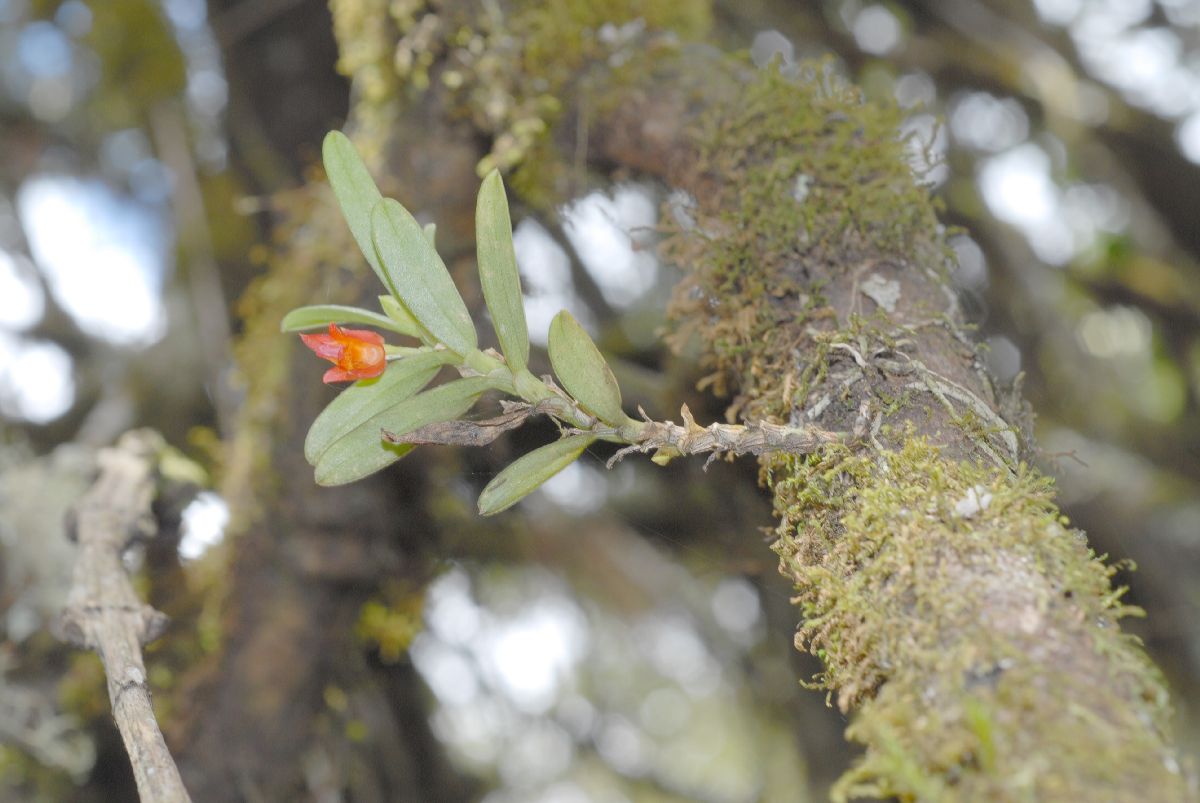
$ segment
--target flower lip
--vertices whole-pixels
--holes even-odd
[[[326,371],[322,379],[327,384],[371,378],[381,375],[386,367],[386,355],[383,338],[378,333],[367,330],[344,329],[330,322],[328,334],[299,334],[303,343],[320,357],[334,363],[334,367]]]

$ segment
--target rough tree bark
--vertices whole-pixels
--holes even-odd
[[[103,661],[112,712],[129,756],[141,801],[149,803],[186,803],[190,800],[154,715],[141,647],[161,636],[167,625],[166,616],[139,600],[123,563],[123,554],[136,538],[152,536],[156,527],[150,508],[156,494],[156,475],[163,441],[154,431],[144,430],[124,434],[116,447],[98,452],[99,478],[76,506],[73,533],[79,547],[70,593],[59,624],[61,637],[80,647],[95,650]]]
[[[795,641],[825,661],[816,683],[854,717],[847,736],[865,746],[865,755],[835,788],[835,797],[885,796],[918,799],[1184,800],[1194,795],[1170,740],[1167,694],[1157,671],[1116,622],[1128,613],[1106,567],[1056,510],[1051,484],[1023,462],[1031,453],[1028,415],[1017,395],[996,390],[979,360],[947,283],[948,253],[930,198],[913,180],[895,111],[868,106],[819,64],[792,75],[756,71],[707,48],[679,44],[707,14],[704,4],[619,3],[598,12],[585,3],[512,3],[498,16],[456,1],[407,4],[340,0],[333,5],[344,61],[359,90],[354,126],[367,152],[416,159],[389,131],[404,106],[438,104],[447,118],[470,121],[494,146],[483,165],[501,164],[530,205],[546,207],[565,199],[588,167],[613,177],[637,172],[661,177],[673,191],[666,254],[689,272],[673,308],[677,342],[695,336],[703,346],[715,389],[735,394],[730,416],[847,431],[868,423],[860,444],[827,448],[818,458],[767,456],[761,463],[780,518],[775,547],[804,617]]]

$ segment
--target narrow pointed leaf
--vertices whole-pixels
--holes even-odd
[[[528,334],[518,270],[513,243],[513,235],[508,204],[500,174],[496,169],[484,178],[478,195],[476,217],[476,246],[482,289],[502,350],[511,369],[517,371],[526,367],[529,353]]]
[[[620,389],[609,366],[587,333],[568,311],[562,310],[554,318],[549,329],[548,350],[554,372],[566,390],[590,413],[611,426],[620,426],[627,418],[622,410]]]
[[[426,334],[416,320],[393,295],[382,295],[378,297],[381,308],[387,317],[393,321],[398,331],[423,339]]]
[[[483,490],[478,501],[478,508],[481,515],[488,516],[501,512],[516,503],[578,458],[586,447],[596,439],[590,435],[571,435],[541,447],[520,457],[497,475]]]
[[[422,230],[431,246],[436,247],[436,223],[432,223],[425,224]]]
[[[390,363],[383,375],[376,379],[360,381],[342,391],[315,419],[306,437],[304,448],[306,460],[313,466],[329,446],[375,415],[401,403],[418,392],[430,382],[442,366],[453,360],[453,355],[445,351],[435,351],[409,357]]]
[[[350,306],[336,305],[315,305],[297,308],[289,312],[281,322],[281,332],[293,332],[327,327],[329,323],[346,324],[362,324],[386,329],[402,334],[410,335],[414,333],[404,328],[392,318],[372,311]]]
[[[317,483],[324,486],[342,485],[365,477],[389,465],[411,451],[412,445],[385,443],[382,437],[383,430],[400,435],[430,424],[455,419],[467,412],[483,392],[494,386],[491,378],[478,376],[459,379],[417,394],[367,419],[329,446],[319,457],[314,471]]]
[[[477,348],[476,333],[468,311],[442,260],[423,232],[419,224],[402,205],[392,199],[383,199],[372,212],[372,234],[375,247],[385,271],[392,279],[399,299],[420,324],[442,343],[461,356]]]
[[[396,289],[383,269],[374,247],[371,235],[371,212],[382,199],[381,194],[355,147],[341,131],[330,131],[324,139],[322,149],[323,163],[328,177],[347,223],[361,251],[383,284],[390,292],[395,293]]]

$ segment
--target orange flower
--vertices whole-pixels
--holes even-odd
[[[330,322],[328,334],[300,334],[302,341],[320,357],[334,363],[334,367],[327,370],[323,377],[325,384],[377,377],[385,371],[386,357],[383,338],[375,332],[364,330],[343,329]]]

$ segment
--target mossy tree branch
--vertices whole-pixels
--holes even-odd
[[[798,84],[772,72],[748,78],[739,92],[672,121],[670,111],[684,109],[676,88],[663,83],[607,121],[611,156],[634,154],[640,166],[668,165],[664,178],[695,198],[666,251],[692,272],[675,298],[676,337],[698,335],[705,345],[714,384],[737,393],[731,410],[751,420],[778,419],[844,430],[865,408],[872,422],[866,448],[829,447],[818,457],[765,457],[762,477],[775,494],[781,570],[797,584],[796,602],[805,614],[796,645],[821,657],[826,667],[815,683],[855,716],[847,735],[868,751],[834,789],[835,798],[899,796],[904,799],[1138,799],[1150,788],[1163,800],[1187,800],[1190,791],[1170,741],[1167,695],[1161,679],[1134,639],[1119,632],[1117,620],[1136,611],[1121,605],[1112,572],[1057,512],[1051,483],[1020,461],[1032,449],[1021,400],[997,393],[968,337],[945,277],[946,251],[931,201],[911,179],[894,112],[861,105],[853,89],[836,87],[819,67]]]
[[[401,74],[401,90],[434,94],[496,139],[488,164],[515,165],[514,186],[536,207],[555,197],[576,162],[575,144],[586,140],[592,167],[631,169],[663,178],[675,191],[667,218],[675,221],[664,254],[689,271],[672,309],[677,344],[693,336],[703,344],[713,389],[733,394],[730,419],[864,433],[860,443],[827,446],[819,455],[761,457],[780,519],[776,549],[805,616],[796,644],[825,661],[816,683],[855,717],[848,733],[867,753],[834,789],[836,798],[895,796],[905,799],[1142,799],[1150,788],[1162,800],[1184,800],[1192,794],[1170,742],[1166,691],[1156,670],[1116,622],[1130,612],[1110,582],[1112,572],[1059,514],[1050,483],[1022,462],[1031,452],[1028,415],[1015,394],[997,392],[975,351],[946,280],[949,256],[933,202],[912,175],[898,110],[870,107],[819,64],[800,76],[755,71],[710,49],[681,46],[644,17],[642,31],[601,34],[583,13],[552,18],[515,2],[507,19],[473,20],[469,6],[440,1],[402,22],[402,47],[420,68]],[[384,137],[386,106],[364,96],[357,114],[366,138]],[[436,37],[442,31],[477,31],[470,48]],[[357,65],[364,88],[386,62]],[[536,98],[519,90],[530,83],[549,88]],[[629,21],[615,8],[606,10],[614,27]],[[354,33],[344,13],[343,47]],[[535,57],[516,59],[513,41]],[[531,14],[542,27],[520,28]]]

